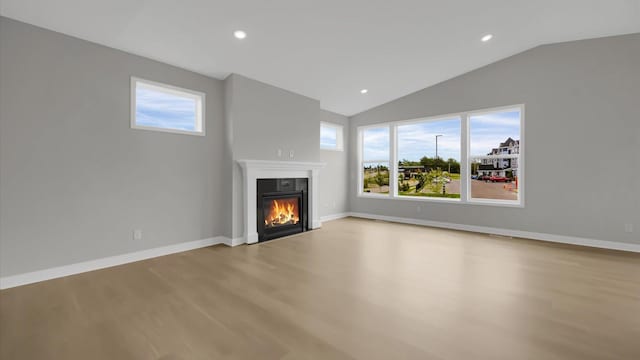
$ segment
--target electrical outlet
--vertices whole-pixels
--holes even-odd
[[[290,159],[293,159],[294,157],[294,150],[290,150],[289,155]]]
[[[625,232],[628,233],[633,233],[633,224],[629,223],[628,223],[624,225]]]
[[[282,157],[282,149],[277,149],[277,155],[279,158]]]
[[[142,233],[142,230],[138,229],[137,229],[133,231],[133,239],[139,241],[140,239],[141,241],[143,237]]]

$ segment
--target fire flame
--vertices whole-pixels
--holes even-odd
[[[265,225],[269,227],[292,224],[297,224],[299,221],[298,202],[297,198],[273,200],[272,199],[270,208],[265,216]]]

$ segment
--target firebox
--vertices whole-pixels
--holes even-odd
[[[307,217],[308,211],[308,180],[305,178],[283,178],[279,179],[257,179],[257,219],[258,241],[261,242],[301,232],[308,230],[308,221]]]

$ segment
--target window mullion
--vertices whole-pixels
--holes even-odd
[[[397,169],[398,165],[397,150],[397,126],[393,125],[390,125],[390,146],[389,150],[390,152],[389,156],[390,160],[389,165],[389,175],[390,177],[389,182],[390,190],[389,192],[392,197],[398,196],[398,178]]]
[[[461,201],[466,203],[469,199],[470,177],[470,166],[471,168],[469,153],[469,117],[466,113],[461,115],[461,140],[460,179]]]

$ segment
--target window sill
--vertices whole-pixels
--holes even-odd
[[[387,199],[392,199],[392,196],[388,193],[384,194],[372,193],[360,193],[356,196],[364,198]]]
[[[524,201],[519,202],[499,200],[483,199],[471,199],[465,202],[466,204],[475,205],[492,206],[503,207],[524,208]]]
[[[132,125],[131,127],[132,129],[153,131],[169,133],[186,135],[201,136],[205,136],[205,134],[204,130],[199,132],[197,131],[190,131],[174,129],[169,129],[161,128],[146,126]]]
[[[501,207],[524,208],[524,202],[514,202],[488,199],[484,200],[473,199],[467,201],[460,198],[449,198],[427,197],[397,196],[393,196],[389,194],[372,194],[360,193],[356,196],[359,198],[402,201],[419,202],[445,203],[450,204],[475,205]]]
[[[449,198],[427,197],[423,197],[401,196],[393,196],[389,194],[371,194],[361,193],[356,196],[363,198],[385,199],[392,200],[408,201],[427,202],[453,203],[460,203],[462,199],[458,198]]]

